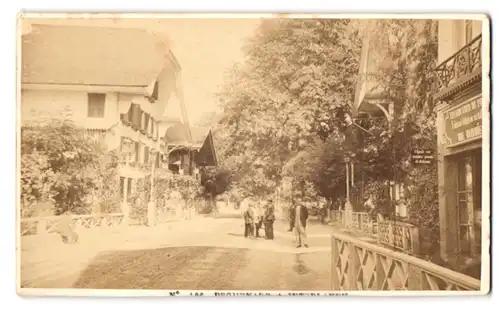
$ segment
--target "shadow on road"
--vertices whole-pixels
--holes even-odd
[[[302,258],[300,257],[304,254],[296,254],[295,257],[295,264],[293,268],[293,269],[297,274],[302,275],[307,274],[310,270],[306,265]]]
[[[239,289],[265,289],[269,290],[284,289],[288,290],[299,289],[326,289],[330,259],[328,254],[321,253],[295,254],[270,252],[240,248],[205,247],[178,247],[105,253],[96,256],[82,272],[71,287],[75,288],[112,289],[163,289],[167,290],[198,289],[234,290]],[[263,276],[269,276],[269,280],[262,280]],[[271,280],[277,278],[281,280]]]

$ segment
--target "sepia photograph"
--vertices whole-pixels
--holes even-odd
[[[111,296],[225,296],[484,295],[490,292],[490,23],[487,15],[427,14],[388,15],[378,14],[187,14],[21,13],[17,21],[17,291],[18,295]]]

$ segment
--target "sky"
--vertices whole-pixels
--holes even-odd
[[[260,23],[260,19],[250,18],[231,19],[227,18],[170,18],[142,19],[136,18],[116,19],[52,19],[33,19],[31,23],[44,23],[68,25],[78,25],[127,28],[140,28],[164,34],[168,39],[172,50],[182,68],[182,81],[186,106],[190,123],[195,124],[203,119],[204,115],[217,110],[217,103],[215,99],[215,94],[224,80],[224,74],[234,63],[242,60],[243,56],[241,49],[246,39],[250,37]]]

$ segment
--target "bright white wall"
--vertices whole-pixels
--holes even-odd
[[[438,37],[439,42],[438,55],[439,64],[455,53],[461,48],[465,45],[465,20],[449,20],[439,20]],[[479,35],[482,31],[482,22],[474,20],[472,23],[472,39]]]
[[[74,121],[75,125],[87,128],[106,129],[119,121],[118,105],[116,93],[107,93],[106,97],[104,118],[94,118],[88,117],[88,111],[87,92],[75,91],[43,90],[33,90],[23,89],[21,92],[21,123],[24,125],[29,122],[52,118],[65,118]]]

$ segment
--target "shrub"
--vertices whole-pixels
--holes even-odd
[[[95,199],[100,202],[101,210],[108,211],[115,211],[120,199],[118,179],[116,154],[112,152],[107,152],[103,144],[96,143],[87,135],[85,129],[77,128],[71,121],[65,120],[52,119],[29,123],[21,128],[21,215],[26,216],[40,215],[35,205],[40,204],[52,204],[51,213],[57,215],[69,211],[79,214],[90,213],[92,209],[91,205]]]

